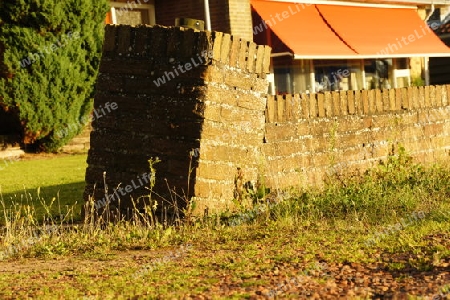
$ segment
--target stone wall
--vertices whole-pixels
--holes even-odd
[[[326,177],[336,172],[348,172],[354,169],[363,170],[386,158],[393,151],[398,153],[398,148],[401,146],[418,161],[425,162],[447,161],[450,154],[450,86],[437,86],[415,87],[385,90],[346,91],[306,95],[268,96],[267,119],[264,152],[267,162],[267,169],[271,171],[266,174],[268,186],[282,188],[291,186],[320,185]]]
[[[99,114],[93,121],[86,179],[85,199],[94,194],[97,208],[103,207],[105,196],[111,197],[111,207],[117,207],[120,199],[120,211],[125,214],[132,205],[130,201],[149,194],[149,158],[157,159],[155,184],[152,197],[170,209],[170,203],[185,206],[190,201],[195,204],[197,214],[232,208],[232,198],[239,198],[244,190],[261,185],[273,189],[321,184],[324,178],[334,172],[346,172],[355,168],[364,169],[386,158],[389,153],[401,145],[419,161],[430,162],[448,159],[450,147],[450,86],[415,87],[389,90],[347,91],[306,95],[266,96],[268,85],[265,76],[269,71],[270,49],[220,32],[199,32],[192,29],[142,26],[138,27],[107,25],[94,108]]]
[[[218,32],[197,32],[192,29],[157,27],[107,26],[103,54],[94,103],[95,110],[105,112],[101,118],[94,118],[86,177],[85,200],[92,194],[97,201],[105,197],[104,180],[109,190],[105,193],[112,197],[111,206],[117,207],[120,199],[123,214],[131,207],[131,198],[136,199],[149,193],[142,175],[149,171],[148,159],[157,158],[161,161],[156,164],[156,179],[153,198],[159,200],[161,204],[176,200],[182,206],[186,199],[194,198],[199,211],[226,206],[233,197],[237,168],[246,169],[245,178],[256,182],[264,132],[264,112],[266,105],[264,94],[267,89],[265,75],[268,71],[271,49]],[[113,109],[106,109],[108,103]]]
[[[264,96],[267,90],[267,83],[264,76],[269,71],[270,55],[270,48],[261,46],[239,39],[232,39],[231,35],[215,32],[213,36],[213,60],[207,71],[205,78],[205,96],[204,118],[200,144],[199,163],[196,173],[195,194],[198,206],[202,210],[206,207],[214,210],[218,199],[218,207],[225,207],[235,194],[241,192],[241,186],[235,186],[235,178],[239,181],[256,183],[261,171],[263,158],[261,154],[261,149],[264,133],[266,100]]]
[[[92,127],[91,124],[87,124],[81,133],[73,138],[70,142],[62,147],[61,147],[60,151],[64,153],[87,153],[90,147],[90,132],[92,131]]]

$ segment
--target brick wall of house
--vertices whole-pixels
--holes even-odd
[[[243,38],[252,41],[253,39],[251,9],[249,0],[209,0],[211,25],[213,31],[218,31],[231,34],[236,37]],[[205,20],[204,7],[204,0],[195,0],[182,2],[174,0],[156,0],[155,6],[156,14],[156,23],[165,26],[174,26],[176,17],[187,17],[196,19]]]
[[[234,36],[246,39],[253,42],[253,34],[252,15],[251,8],[249,0],[229,0],[230,24],[231,29],[230,33]]]
[[[180,2],[176,0],[156,0],[155,4],[156,22],[157,24],[167,26],[174,26],[176,17],[185,17],[203,20],[205,20],[204,7],[204,0],[193,0]],[[211,27],[213,31],[218,31],[228,33],[230,33],[230,25],[228,5],[227,0],[209,0],[210,10]]]

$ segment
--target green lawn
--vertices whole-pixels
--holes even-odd
[[[281,192],[279,202],[263,203],[237,212],[229,212],[196,219],[173,226],[158,224],[151,226],[135,221],[104,224],[93,218],[74,226],[63,226],[53,222],[51,227],[42,227],[22,208],[20,218],[14,217],[0,233],[0,299],[271,299],[431,299],[441,293],[440,299],[448,299],[450,295],[450,168],[448,164],[428,166],[413,163],[405,153],[387,159],[388,160],[363,174],[351,177],[333,177],[320,189],[302,189]],[[41,185],[41,196],[46,199],[55,196],[59,189],[61,203],[70,204],[81,198],[86,155],[18,162],[3,170],[2,185],[8,188],[3,197],[10,197],[25,184],[36,198],[35,189]]]
[[[67,210],[67,206],[72,206],[76,203],[74,218],[80,218],[80,214],[82,202],[82,196],[84,188],[84,178],[87,165],[86,161],[87,154],[79,155],[58,156],[28,160],[13,161],[0,170],[0,192],[6,206],[10,206],[14,203],[31,204],[35,207],[38,216],[43,216],[44,209],[40,202],[50,203],[54,197],[56,202],[52,205],[52,212],[57,213],[59,209],[58,202],[63,212]],[[3,207],[0,207],[1,213],[0,218],[2,224],[4,220],[3,213]],[[38,188],[40,188],[40,199],[38,196]]]

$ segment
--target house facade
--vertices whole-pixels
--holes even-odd
[[[202,20],[205,20],[205,0],[199,0],[182,1],[172,0],[135,0],[133,1],[121,0],[110,1],[111,9],[107,17],[106,23],[111,24],[125,24],[129,25],[144,24],[154,25],[175,26],[175,18],[186,17]],[[242,38],[252,41],[253,39],[251,12],[251,8],[249,0],[209,0],[209,9],[211,24],[211,30],[229,33]],[[148,13],[149,17],[145,17]]]
[[[336,1],[327,1],[307,3],[276,1],[252,0],[251,4],[256,12],[253,16],[255,39],[257,43],[270,45],[274,50],[272,63],[274,76],[274,91],[279,94],[341,90],[355,90],[381,88],[394,88],[427,83],[427,57],[449,56],[450,51],[432,31],[440,25],[434,22],[429,27],[424,21],[434,9],[410,3],[395,4],[391,2],[383,4],[366,2],[364,3]]]
[[[445,1],[398,0],[394,1],[354,1],[238,0],[195,0],[182,2],[171,0],[140,0],[132,1],[111,1],[111,10],[107,18],[107,23],[136,25],[143,24],[173,26],[176,18],[185,17],[202,20],[206,19],[205,1],[209,10],[211,30],[219,31],[272,47],[271,74],[268,79],[271,83],[269,93],[274,94],[311,93],[338,90],[354,90],[380,88],[393,88],[417,85],[429,84],[428,57],[450,57],[450,49],[432,32],[441,25],[437,23],[426,23],[437,9],[448,7]]]
[[[435,85],[450,84],[450,57],[435,57],[430,59],[430,84]],[[439,21],[441,25],[435,32],[440,38],[444,43],[450,47],[450,14],[440,14],[440,18],[435,21]]]

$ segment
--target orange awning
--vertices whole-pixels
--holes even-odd
[[[434,33],[425,22],[420,19],[415,8],[386,8],[358,6],[330,5],[319,4],[316,6],[324,19],[342,40],[359,54],[360,57],[374,58],[393,57],[450,56],[450,48],[445,45]],[[312,26],[310,30],[314,30]]]
[[[291,49],[296,56],[301,56],[301,58],[348,58],[356,55],[356,53],[343,43],[335,33],[329,28],[320,15],[317,9],[314,5],[297,3],[266,1],[260,0],[251,0],[251,4],[256,11],[266,23],[255,24],[253,29],[255,34],[262,31],[268,27],[274,32],[283,43]]]
[[[253,31],[256,35],[268,27],[272,30],[285,45],[290,48],[297,58],[337,59],[342,58],[356,59],[363,58],[424,57],[422,56],[435,57],[450,56],[450,50],[419,17],[415,7],[377,7],[376,5],[360,6],[297,3],[265,0],[251,0],[252,6],[265,22],[254,25]]]

